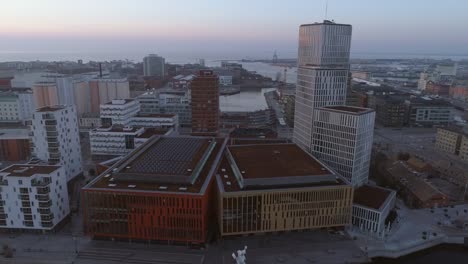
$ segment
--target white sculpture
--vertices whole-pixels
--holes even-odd
[[[243,250],[237,250],[237,257],[235,253],[232,253],[232,256],[233,258],[236,262],[236,264],[246,264],[246,254],[247,246],[245,246]]]

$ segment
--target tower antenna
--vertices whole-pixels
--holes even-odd
[[[325,21],[327,19],[328,9],[328,0],[326,2],[325,15]]]

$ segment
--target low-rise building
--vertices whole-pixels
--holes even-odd
[[[176,114],[178,117],[178,122],[181,127],[186,127],[191,126],[191,115],[192,117],[190,90],[186,91],[166,91],[162,92],[156,91],[147,92],[137,97],[137,99],[140,103],[141,107],[140,114],[144,115],[153,114]]]
[[[432,99],[428,97],[420,97],[418,98],[413,98],[405,102],[408,108],[407,113],[407,124],[410,126],[423,126],[442,125],[446,125],[452,122],[454,118],[453,111],[453,106],[449,103],[443,100],[436,99]]]
[[[115,156],[126,155],[145,142],[152,135],[168,135],[174,131],[172,129],[164,128],[157,129],[141,127],[132,127],[128,126],[126,127],[115,125],[116,126],[101,127],[90,130],[89,134],[90,140],[90,148],[93,159],[106,159]]]
[[[222,236],[239,235],[329,227],[343,227],[351,224],[351,216],[353,193],[351,185],[325,165],[304,151],[295,144],[271,144],[253,145],[244,145],[228,146],[218,169],[216,176],[218,193],[217,212],[219,227],[219,232]]]
[[[10,166],[0,171],[0,183],[1,187],[0,200],[0,229],[12,229],[52,230],[66,218],[70,214],[66,179],[65,174],[65,168],[58,166],[22,164]]]
[[[452,154],[458,155],[460,151],[460,148],[463,135],[461,129],[457,127],[453,126],[449,126],[449,127],[442,128],[438,128],[437,131],[436,140],[435,145],[438,150]]]
[[[267,109],[263,110],[259,110],[252,112],[222,112],[220,120],[220,127],[225,128],[245,128],[249,127],[254,128],[270,126],[276,124],[276,115],[272,109]]]
[[[83,113],[79,118],[79,127],[82,128],[94,128],[101,127],[102,125],[101,119],[99,113]]]
[[[387,168],[387,173],[391,180],[402,187],[402,195],[407,205],[412,208],[428,208],[442,206],[446,206],[449,202],[448,196],[443,193],[430,183],[428,182],[426,177],[417,173],[418,172],[412,170],[402,161],[396,161]]]
[[[392,190],[376,186],[364,185],[354,191],[352,222],[358,229],[373,236],[383,238],[388,227],[386,221],[392,209],[394,208],[396,199],[396,192]]]
[[[131,118],[137,115],[140,110],[140,105],[138,101],[133,99],[116,99],[104,104],[100,105],[100,115],[102,124],[107,126],[112,125],[121,125],[126,126],[131,122]]]
[[[83,205],[84,230],[86,234],[94,238],[121,239],[148,241],[155,240],[159,241],[198,244],[205,243],[214,229],[216,221],[213,215],[215,211],[215,194],[212,188],[217,167],[228,139],[201,137],[166,137],[152,137],[149,141],[126,157],[118,161],[107,170],[82,189]]]
[[[464,101],[468,101],[468,83],[461,85],[454,85],[450,87],[450,89],[449,93],[451,98],[460,100]]]
[[[219,84],[222,86],[229,86],[233,84],[233,77],[231,76],[223,75],[219,75]]]

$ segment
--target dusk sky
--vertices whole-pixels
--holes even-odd
[[[167,54],[240,54],[248,56],[270,57],[275,49],[284,57],[295,57],[297,52],[298,28],[300,24],[322,21],[325,17],[325,0],[294,0],[290,1],[268,0],[233,0],[229,1],[211,0],[188,1],[176,0],[159,1],[155,0],[40,0],[4,0],[1,5],[0,28],[0,52],[134,52]],[[458,0],[435,1],[431,0],[359,0],[355,1],[343,0],[329,0],[327,17],[341,23],[353,24],[352,52],[399,53],[468,54],[468,1]]]

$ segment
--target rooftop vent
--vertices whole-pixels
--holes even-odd
[[[228,176],[229,175],[224,175],[224,179],[225,177],[227,180]]]
[[[128,188],[135,188],[137,186],[135,185],[128,185]]]
[[[182,191],[187,191],[187,187],[179,187],[179,190]]]
[[[229,181],[228,181],[225,183],[229,186],[231,186],[231,182]]]
[[[280,154],[280,151],[279,150],[275,150],[272,152],[276,155]]]
[[[114,168],[113,171],[113,172],[117,172],[118,170],[118,168]]]
[[[111,174],[107,174],[103,177],[106,178],[107,178],[111,176]]]
[[[12,171],[15,173],[23,173],[29,169],[29,167],[21,167],[20,169],[14,170]]]
[[[241,171],[242,174],[245,174],[245,171]]]
[[[227,170],[224,168],[223,167],[221,171],[224,172]]]
[[[109,187],[114,187],[118,185],[115,184],[108,184]]]
[[[187,172],[192,172],[192,169],[187,169]]]
[[[160,186],[159,189],[162,190],[166,190],[169,188],[166,186]]]
[[[113,182],[114,180],[114,178],[112,178],[108,181]]]
[[[132,167],[130,166],[126,166],[126,169],[130,169]]]

